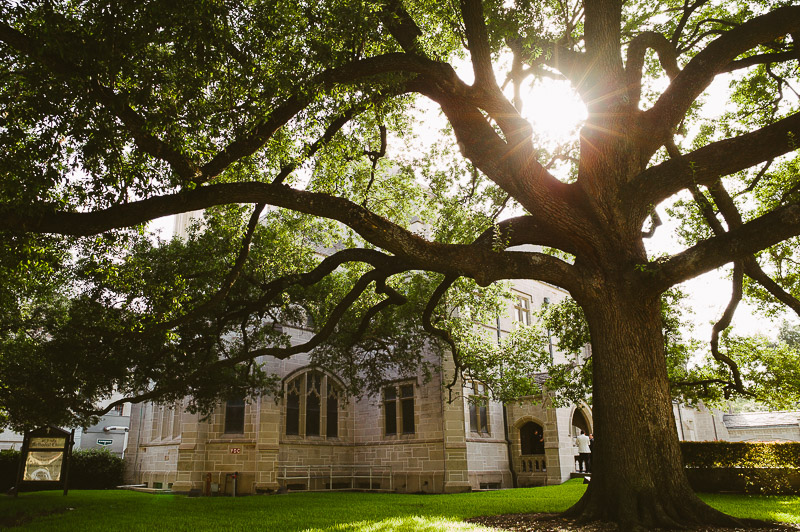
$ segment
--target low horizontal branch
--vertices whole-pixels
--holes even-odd
[[[0,205],[0,230],[82,236],[92,235],[115,229],[138,225],[160,217],[227,204],[263,203],[341,222],[354,230],[368,242],[386,250],[409,263],[411,269],[423,269],[441,273],[468,276],[484,286],[501,279],[524,278],[535,278],[569,289],[575,287],[575,275],[570,265],[556,258],[541,253],[510,251],[502,251],[503,247],[484,241],[462,245],[431,242],[349,200],[321,193],[296,190],[287,186],[253,182],[209,185],[189,191],[165,195],[85,213],[63,212],[50,205],[26,207]]]

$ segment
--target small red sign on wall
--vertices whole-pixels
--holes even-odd
[[[230,449],[230,453],[233,454],[240,454],[241,452],[241,448],[233,447],[231,448]]]

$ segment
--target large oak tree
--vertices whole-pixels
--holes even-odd
[[[77,419],[115,386],[135,400],[175,398],[188,394],[215,399],[235,380],[247,391],[270,382],[251,361],[261,355],[284,357],[317,348],[329,364],[352,368],[352,379],[418,363],[417,359],[392,360],[434,334],[456,350],[452,334],[434,322],[450,287],[468,277],[482,287],[504,279],[537,279],[566,289],[583,309],[591,332],[596,466],[588,491],[571,512],[588,518],[612,519],[628,527],[734,522],[704,505],[692,492],[684,475],[671,406],[660,295],[685,280],[733,263],[734,304],[746,290],[799,309],[791,267],[800,221],[800,185],[796,157],[800,124],[796,95],[800,8],[787,2],[489,1],[380,0],[123,2],[22,0],[0,6],[0,228],[3,232],[3,406],[12,422],[43,415],[25,397],[23,377],[35,392],[62,402]],[[576,142],[554,147],[538,136],[521,113],[525,84],[546,77],[567,81],[589,110]],[[413,106],[422,98],[436,105],[448,124],[459,150],[393,157],[392,149],[413,131],[420,116]],[[131,228],[163,216],[217,207],[191,242],[155,245]],[[674,211],[687,219],[685,251],[668,256],[649,257],[644,242],[659,225],[658,207],[684,193]],[[720,75],[730,80],[728,115],[704,124],[699,113],[705,89]],[[305,344],[287,346],[277,329],[257,325],[302,319],[298,307],[313,315],[315,335]],[[715,330],[711,353],[728,367],[728,377],[693,383],[744,389],[738,367],[719,347],[719,333],[731,319],[727,312]],[[406,304],[422,324],[405,337],[386,313]],[[411,231],[414,212],[430,223],[426,231]],[[435,288],[407,272],[430,272]],[[320,246],[329,246],[328,259],[316,259]],[[466,82],[453,65],[470,67]],[[526,243],[543,251],[508,250]],[[455,357],[464,370],[476,359]],[[240,341],[235,348],[225,343],[235,332]],[[370,333],[388,329],[388,342]],[[350,335],[336,334],[348,322]]]

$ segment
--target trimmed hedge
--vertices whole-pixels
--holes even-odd
[[[692,486],[696,491],[713,492],[737,492],[767,494],[787,494],[800,493],[800,442],[781,443],[741,442],[681,442],[682,451],[687,475]]]
[[[105,489],[112,488],[123,483],[123,460],[119,457],[104,449],[90,449],[73,451],[69,474],[69,489]],[[21,451],[13,450],[0,451],[0,491],[6,491],[15,485]]]
[[[745,468],[761,468],[796,469],[800,468],[800,442],[774,443],[750,442],[681,442],[682,450],[685,466],[692,468],[724,468],[728,467]]]
[[[108,489],[123,484],[124,466],[123,459],[104,449],[76,450],[72,456],[72,460],[69,475],[70,489]]]

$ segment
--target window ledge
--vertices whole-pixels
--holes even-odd
[[[242,436],[230,435],[225,435],[224,437],[218,438],[209,439],[208,443],[255,443],[255,440],[252,438],[248,438],[243,435]]]

